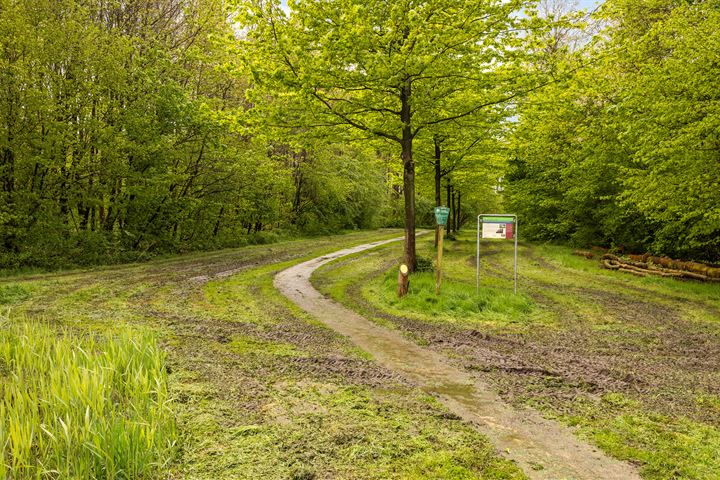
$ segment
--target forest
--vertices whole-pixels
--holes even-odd
[[[720,11],[720,0],[0,0],[0,480],[180,480],[715,480],[720,478]]]
[[[456,203],[458,225],[478,212],[504,206],[522,216],[525,238],[606,247],[710,261],[720,259],[720,180],[717,96],[718,5],[711,1],[696,2],[611,0],[590,14],[558,1],[525,6],[527,15],[514,15],[524,2],[506,2],[474,20],[471,2],[431,2],[413,7],[413,17],[405,18],[411,4],[293,3],[291,10],[279,3],[206,0],[109,1],[45,0],[26,2],[4,0],[0,9],[0,152],[0,268],[63,266],[128,261],[166,253],[237,246],[291,236],[376,227],[430,225],[432,206]]]

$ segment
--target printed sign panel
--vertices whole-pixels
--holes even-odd
[[[506,224],[502,223],[483,223],[482,230],[482,238],[491,239],[502,239],[506,238]]]
[[[484,217],[482,227],[482,238],[493,239],[514,239],[514,223],[512,217]]]

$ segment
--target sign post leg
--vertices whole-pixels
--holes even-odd
[[[479,287],[480,259],[480,252],[479,254],[480,246],[480,231],[481,225],[480,221],[481,217],[478,215],[477,224],[477,230],[476,261],[476,294],[479,294]]]
[[[518,262],[517,258],[518,252],[518,220],[519,219],[515,218],[514,239],[514,293],[517,294],[518,269]]]
[[[444,229],[444,225],[439,225],[438,236],[437,256],[436,267],[436,280],[435,293],[438,294],[440,293],[441,282],[442,278],[442,261],[443,247]]]

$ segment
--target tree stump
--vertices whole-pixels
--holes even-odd
[[[401,298],[408,293],[409,285],[409,269],[406,264],[402,264],[399,269],[398,276],[398,297]]]

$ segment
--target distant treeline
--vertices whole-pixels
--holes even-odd
[[[523,99],[514,139],[515,155],[506,178],[510,208],[520,214],[523,235],[539,240],[568,240],[579,245],[623,246],[626,251],[659,253],[676,257],[720,261],[720,80],[720,3],[716,1],[691,2],[672,0],[648,1],[608,0],[594,19],[602,29],[579,49],[559,48],[550,55],[563,71],[573,72],[558,82]],[[560,41],[578,33],[568,30],[557,32]]]
[[[316,143],[291,144],[283,138],[247,132],[240,117],[250,106],[246,99],[247,81],[233,69],[233,26],[221,0],[38,0],[30,1],[0,0],[0,269],[27,266],[51,267],[130,260],[158,253],[238,245],[250,241],[265,241],[279,232],[312,233],[371,227],[400,221],[394,206],[399,193],[393,186],[394,174],[376,150]]]

